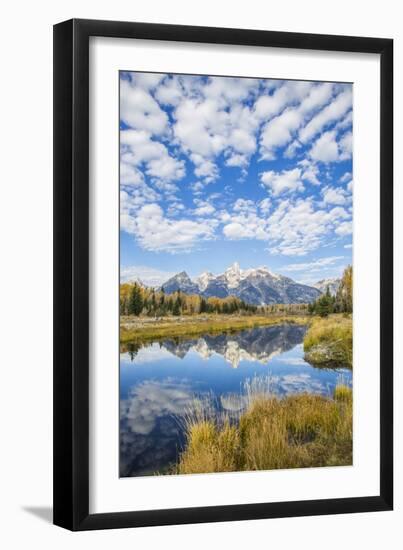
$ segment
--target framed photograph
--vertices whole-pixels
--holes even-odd
[[[385,39],[72,19],[54,26],[54,524],[73,530],[82,530],[391,510],[393,505],[393,217],[393,41]]]

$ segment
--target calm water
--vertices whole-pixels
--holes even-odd
[[[238,402],[233,395],[239,396],[246,380],[256,377],[270,377],[270,389],[280,396],[305,391],[329,395],[342,376],[344,383],[352,384],[351,370],[345,369],[317,369],[304,361],[302,343],[306,327],[293,325],[280,325],[272,327],[262,327],[231,334],[208,335],[179,341],[171,339],[156,343],[148,343],[143,347],[122,353],[120,357],[120,475],[126,477],[152,474],[157,471],[163,471],[177,460],[179,451],[183,448],[184,438],[180,418],[190,406],[195,397],[213,397],[217,410],[231,413]]]

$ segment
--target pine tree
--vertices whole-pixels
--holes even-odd
[[[174,303],[172,313],[175,316],[179,316],[181,313],[181,301],[179,296],[178,294],[177,298]]]
[[[134,315],[139,316],[143,309],[143,300],[141,295],[141,291],[138,285],[134,284],[130,294],[129,301],[128,309],[130,314]]]

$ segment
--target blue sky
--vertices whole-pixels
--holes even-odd
[[[125,280],[137,277],[147,284],[159,285],[173,274],[183,270],[193,277],[204,271],[220,273],[236,260],[245,269],[264,265],[277,272],[306,283],[340,275],[344,267],[352,261],[352,89],[350,84],[120,72],[120,182],[121,222],[121,278]]]

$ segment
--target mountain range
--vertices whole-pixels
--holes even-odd
[[[329,291],[332,296],[335,296],[339,287],[341,282],[341,278],[326,278],[328,279],[323,279],[313,284],[312,286],[317,289],[320,290],[321,293],[325,293],[329,287]]]
[[[224,298],[230,296],[235,296],[249,304],[258,305],[264,305],[280,303],[287,304],[294,303],[310,303],[319,297],[323,291],[318,288],[298,283],[288,277],[273,273],[265,266],[253,269],[242,270],[238,263],[234,263],[223,274],[215,275],[209,272],[204,272],[193,280],[185,271],[180,272],[165,282],[161,287],[168,295],[179,290],[187,294],[197,294],[206,298],[211,297]]]

